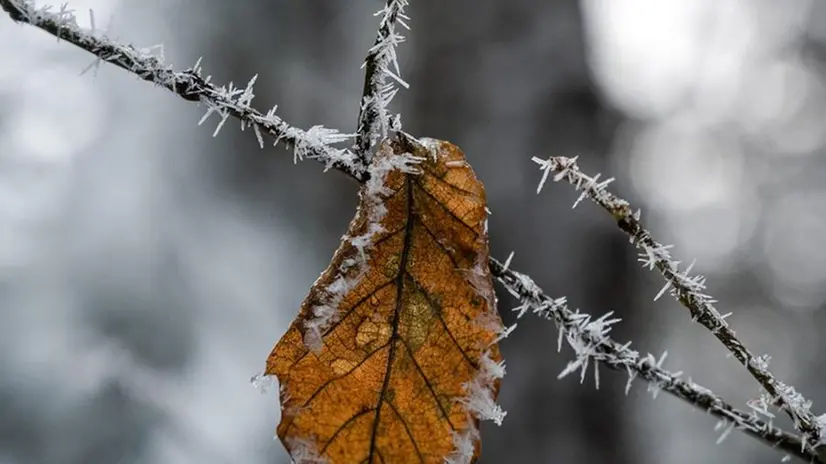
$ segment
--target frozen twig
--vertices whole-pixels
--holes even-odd
[[[654,391],[662,390],[695,406],[726,422],[727,424],[790,454],[811,462],[821,462],[816,454],[796,435],[786,432],[759,418],[758,413],[763,411],[758,409],[750,414],[736,409],[711,391],[691,381],[681,380],[681,373],[673,373],[662,368],[662,357],[658,360],[652,355],[641,356],[638,352],[629,348],[630,343],[622,345],[610,338],[611,325],[618,319],[608,319],[611,314],[592,320],[591,316],[569,309],[564,298],[553,298],[546,295],[528,276],[509,269],[496,259],[490,258],[491,274],[513,295],[520,301],[521,306],[516,309],[521,315],[528,311],[553,321],[560,332],[560,346],[563,336],[576,353],[576,359],[569,364],[560,376],[579,371],[583,377],[589,363],[602,365],[614,370],[625,371],[629,374],[628,388],[635,377],[646,380]]]
[[[640,211],[633,212],[628,202],[608,191],[606,187],[613,179],[599,181],[599,175],[592,177],[582,172],[576,162],[576,158],[556,157],[545,159],[534,157],[533,161],[540,165],[543,175],[536,192],[540,191],[551,172],[555,173],[554,181],[566,180],[582,193],[573,206],[587,198],[600,206],[612,215],[620,228],[630,236],[632,242],[640,251],[640,260],[646,268],[659,270],[667,282],[655,299],[667,291],[690,311],[693,320],[700,323],[710,331],[754,377],[771,397],[771,402],[786,412],[792,419],[796,428],[806,436],[806,444],[813,449],[822,447],[823,427],[810,410],[811,401],[807,400],[791,386],[777,380],[769,370],[767,357],[753,355],[736,336],[725,319],[714,306],[716,300],[706,294],[705,278],[700,275],[690,276],[691,264],[682,273],[679,269],[680,262],[673,259],[670,252],[671,246],[664,245],[655,240],[650,232],[640,223]]]
[[[405,21],[409,19],[403,12],[408,5],[408,0],[387,0],[386,6],[375,14],[381,18],[375,43],[369,51],[364,63],[365,77],[363,93],[358,120],[358,126],[354,150],[361,160],[369,162],[370,151],[379,139],[386,138],[391,129],[396,130],[401,129],[395,126],[386,108],[398,90],[396,84],[407,88],[408,84],[401,78],[395,47],[405,39],[395,29],[397,23],[409,29]],[[387,77],[392,78],[388,83]]]
[[[306,131],[292,126],[275,115],[275,107],[265,114],[251,107],[253,78],[245,88],[237,88],[232,85],[220,87],[210,83],[210,78],[202,76],[199,64],[183,71],[176,71],[170,66],[165,64],[162,56],[152,54],[149,50],[141,50],[129,45],[120,44],[79,26],[74,13],[65,6],[55,11],[49,7],[37,8],[31,0],[0,0],[0,8],[8,13],[12,20],[34,26],[97,56],[96,64],[101,61],[110,63],[172,92],[189,101],[200,102],[207,106],[207,116],[214,113],[220,116],[219,130],[230,116],[241,121],[242,127],[251,126],[259,143],[263,147],[263,132],[293,147],[295,159],[310,158],[325,164],[326,168],[336,168],[360,181],[366,180],[366,165],[349,150],[334,148],[329,145],[343,141],[352,137],[321,126],[316,126]]]

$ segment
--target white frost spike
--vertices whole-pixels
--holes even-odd
[[[445,458],[445,464],[470,464],[474,454],[476,441],[479,439],[479,434],[472,423],[468,423],[468,429],[462,432],[453,432],[453,441],[455,448],[454,452],[449,456]]]
[[[505,262],[504,261],[503,267],[505,271],[509,269],[510,266],[514,256],[514,251],[511,251],[508,257]]]
[[[222,114],[222,118],[212,135],[213,137],[217,137],[218,134],[225,124],[229,117],[229,112],[223,112]]]
[[[295,464],[325,464],[329,461],[318,453],[317,446],[312,441],[304,439],[292,439],[289,444],[292,450],[291,454],[291,458]]]
[[[637,372],[632,370],[630,366],[628,368],[628,378],[625,389],[625,395],[627,396],[629,393],[633,383],[637,375]]]
[[[505,369],[505,361],[503,360],[496,362],[490,357],[490,352],[486,351],[482,353],[481,362],[481,373],[490,381],[491,381],[503,378],[506,372]]]
[[[93,37],[96,33],[96,23],[94,13],[92,9],[89,9],[90,25],[90,33]]]
[[[621,321],[621,318],[609,318],[613,315],[613,311],[609,311],[595,321],[589,323],[585,326],[585,330],[595,339],[599,340],[600,344],[606,338],[611,330],[611,326]]]
[[[333,145],[352,138],[355,134],[347,134],[341,133],[334,129],[326,128],[322,125],[316,125],[304,132],[302,137],[297,137],[299,142],[295,143],[294,150],[294,164],[299,160],[303,160],[305,155],[310,152],[312,147],[319,145]]]
[[[237,101],[238,105],[244,107],[249,107],[254,97],[253,87],[258,77],[258,74],[255,74],[250,80],[244,90],[239,97]]]
[[[197,123],[199,126],[203,124],[215,110],[213,107],[208,107],[207,110],[200,120]]]
[[[253,124],[253,129],[255,137],[258,142],[261,149],[265,148],[264,147],[264,141],[258,124]]]
[[[730,434],[735,427],[736,423],[732,422],[728,426],[723,432],[718,439],[717,438],[716,444],[721,444]]]
[[[251,377],[250,381],[254,388],[256,388],[262,394],[267,394],[272,387],[276,384],[275,379],[271,376],[264,375],[263,373],[259,373]]]
[[[758,356],[751,359],[750,364],[751,364],[759,369],[766,370],[769,368],[769,364],[771,357],[765,354],[764,355]]]
[[[94,68],[94,70],[93,77],[96,78],[100,65],[102,61],[100,58],[95,58],[95,59],[81,71],[79,75],[82,76],[86,74],[89,70]]]
[[[318,318],[311,320],[305,321],[304,326],[306,330],[304,335],[303,342],[314,354],[319,354],[323,346],[322,333],[322,324],[326,326],[329,322],[330,319]]]
[[[476,290],[477,295],[484,299],[487,304],[488,311],[495,321],[495,325],[485,326],[485,329],[498,330],[501,325],[497,319],[496,309],[497,305],[495,293],[487,276],[489,275],[489,267],[488,262],[483,259],[481,255],[477,255],[473,269],[463,271],[470,285]]]
[[[656,367],[661,369],[664,362],[664,361],[667,357],[668,353],[667,351],[664,351],[660,358],[656,363]]]
[[[562,343],[566,333],[566,329],[564,326],[560,326],[558,332],[558,347],[557,352],[560,353],[562,348],[563,343]]]
[[[490,420],[500,426],[507,413],[501,409],[501,407],[495,403],[491,389],[487,386],[481,384],[476,380],[464,385],[468,395],[464,398],[460,399],[461,403],[465,404],[469,411],[481,420]]]
[[[512,309],[513,312],[517,312],[517,319],[521,318],[531,307],[532,306],[528,303],[522,303],[522,304]]]
[[[372,238],[379,233],[383,232],[384,228],[378,224],[370,224],[367,232],[363,235],[354,237],[350,239],[350,243],[358,250],[362,263],[367,260],[366,251],[372,243]]]
[[[580,180],[572,173],[576,172],[572,169],[577,166],[576,165],[579,156],[565,160],[564,164],[562,164],[562,168],[553,178],[554,182],[558,182],[566,177],[572,177],[576,179],[576,184],[577,188],[580,184]]]
[[[670,281],[666,281],[664,285],[654,297],[654,301],[656,301],[660,299],[672,285]]]
[[[656,399],[658,396],[661,389],[658,385],[653,383],[649,383],[646,390],[652,394],[652,399]]]
[[[583,200],[592,195],[598,196],[605,195],[605,188],[616,179],[610,178],[600,183],[596,183],[601,175],[602,174],[598,174],[587,181],[584,187],[581,187],[583,191],[573,205],[572,209],[576,208]]]
[[[749,400],[747,404],[755,413],[766,417],[770,420],[775,418],[775,414],[768,409],[772,406],[772,399],[768,395],[763,393],[760,398],[756,399]]]
[[[821,430],[822,430],[826,429],[826,414],[824,414],[816,417],[816,421],[821,428]],[[822,434],[821,436],[821,440],[822,442],[826,441],[826,434]]]
[[[540,168],[543,172],[541,179],[538,185],[536,193],[539,194],[544,186],[551,171],[552,167],[551,160],[544,160],[540,158],[536,157],[532,157],[532,161],[540,165]]]
[[[599,363],[595,361],[594,365],[594,369],[595,389],[599,391],[599,384],[600,386],[599,378],[600,380],[599,371]]]

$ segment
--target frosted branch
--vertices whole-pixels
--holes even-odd
[[[217,86],[210,83],[210,77],[203,78],[199,62],[191,68],[183,71],[176,71],[164,62],[162,54],[153,54],[151,49],[142,50],[129,45],[120,44],[79,26],[74,13],[65,6],[55,11],[48,7],[36,8],[32,0],[0,0],[0,7],[16,22],[32,25],[97,56],[93,66],[105,61],[170,91],[187,100],[202,103],[207,107],[207,113],[201,122],[214,113],[220,117],[215,136],[229,117],[240,120],[242,129],[248,126],[252,128],[260,146],[264,148],[263,133],[275,137],[275,144],[280,140],[293,149],[295,160],[306,158],[313,159],[325,164],[326,168],[335,168],[360,181],[366,180],[366,165],[349,150],[334,148],[329,145],[349,139],[353,136],[319,126],[304,130],[291,126],[275,114],[275,108],[263,113],[251,107],[253,77],[247,87],[237,88],[231,83],[227,86]]]
[[[369,162],[370,150],[379,140],[387,137],[390,130],[397,130],[401,128],[399,123],[391,118],[387,108],[398,90],[396,83],[406,88],[409,86],[400,76],[400,71],[396,53],[396,46],[404,41],[404,37],[397,33],[395,28],[397,23],[408,29],[406,22],[409,18],[403,13],[408,4],[408,0],[388,0],[385,7],[376,13],[381,19],[375,43],[369,51],[364,63],[365,73],[365,80],[358,121],[358,127],[354,149],[362,161]]]
[[[528,311],[553,321],[560,332],[560,348],[563,337],[576,354],[576,359],[567,366],[560,376],[579,371],[583,379],[589,364],[594,364],[595,374],[597,364],[614,370],[627,372],[629,376],[626,393],[635,377],[649,381],[649,390],[656,392],[662,390],[693,405],[720,419],[722,423],[739,430],[787,453],[812,462],[821,462],[816,454],[797,436],[784,431],[761,419],[758,414],[767,415],[762,408],[754,407],[750,414],[735,408],[708,389],[693,382],[681,380],[681,373],[673,373],[662,368],[663,358],[657,359],[652,355],[641,356],[638,352],[629,348],[630,343],[622,345],[610,338],[611,325],[619,320],[610,318],[610,313],[594,320],[590,315],[569,309],[564,298],[553,298],[545,294],[528,276],[512,270],[492,257],[490,263],[491,274],[522,304],[514,310],[519,312],[520,317]]]
[[[693,320],[700,323],[712,333],[752,375],[772,398],[771,403],[783,409],[792,419],[796,428],[804,434],[808,445],[812,448],[822,447],[823,427],[810,410],[811,401],[807,400],[791,386],[778,381],[768,369],[768,359],[764,356],[754,356],[743,344],[714,305],[716,301],[706,293],[705,277],[690,274],[693,263],[683,271],[678,270],[680,262],[671,257],[671,246],[660,244],[640,222],[640,211],[632,212],[630,204],[607,190],[607,186],[614,180],[610,179],[600,182],[599,175],[592,177],[582,172],[576,162],[576,158],[552,157],[546,160],[534,157],[533,161],[540,165],[543,174],[536,193],[540,192],[550,173],[554,172],[554,181],[566,180],[582,193],[573,206],[587,198],[609,212],[617,222],[619,228],[629,235],[632,243],[640,250],[640,260],[644,267],[658,270],[666,280],[666,284],[658,294],[655,300],[667,291],[678,301],[689,310]]]

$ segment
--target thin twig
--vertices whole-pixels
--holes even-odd
[[[407,89],[408,85],[401,77],[395,47],[405,39],[394,30],[397,23],[409,29],[405,21],[410,19],[404,15],[404,10],[408,5],[408,0],[387,0],[386,6],[375,14],[382,16],[374,45],[369,51],[364,63],[365,77],[354,150],[361,160],[369,164],[370,151],[379,139],[386,138],[391,129],[398,130],[402,127],[391,127],[392,123],[386,107],[398,91],[394,84],[398,83]],[[393,79],[387,83],[387,77]]]
[[[560,347],[563,335],[578,357],[570,363],[560,376],[580,370],[583,378],[590,362],[594,361],[597,378],[596,364],[604,365],[614,370],[626,371],[629,376],[626,394],[634,378],[643,378],[654,388],[660,389],[701,409],[754,437],[789,454],[811,462],[821,462],[809,447],[805,447],[800,437],[784,431],[757,417],[757,412],[771,417],[771,413],[758,406],[752,414],[738,410],[708,389],[690,381],[681,380],[681,373],[673,373],[661,368],[662,358],[658,360],[652,355],[643,356],[629,348],[630,343],[622,345],[610,338],[609,334],[611,327],[619,319],[609,319],[610,313],[593,321],[591,316],[569,309],[564,298],[550,298],[528,276],[512,270],[491,257],[490,268],[493,276],[523,304],[516,309],[520,316],[529,310],[540,316],[554,321],[560,333]]]
[[[654,239],[651,233],[640,223],[640,212],[632,212],[630,204],[607,190],[607,186],[613,179],[600,182],[599,175],[592,177],[582,172],[576,162],[576,158],[554,157],[546,159],[532,158],[545,171],[536,192],[540,191],[551,172],[555,172],[554,181],[564,180],[572,184],[581,194],[574,206],[587,198],[600,206],[612,215],[621,229],[629,235],[633,244],[640,250],[641,262],[650,269],[657,268],[666,280],[666,284],[655,300],[669,289],[672,296],[690,311],[693,320],[703,325],[718,339],[761,385],[770,396],[769,403],[777,405],[791,417],[796,428],[806,436],[807,444],[813,448],[820,446],[823,431],[820,423],[810,410],[811,401],[807,400],[791,386],[777,380],[768,369],[768,358],[764,356],[754,356],[737,337],[724,318],[714,306],[715,300],[705,293],[705,278],[699,275],[690,276],[691,264],[681,273],[678,267],[680,263],[672,258],[669,246],[665,246]]]
[[[176,71],[170,66],[164,64],[162,56],[153,55],[147,50],[139,50],[130,45],[120,44],[79,27],[75,15],[64,6],[56,12],[51,12],[49,7],[36,8],[31,0],[0,0],[0,7],[9,14],[12,20],[34,26],[95,55],[98,61],[108,62],[168,90],[189,101],[200,102],[208,107],[208,115],[216,112],[221,118],[218,128],[231,116],[241,121],[242,127],[251,126],[259,143],[263,149],[262,132],[275,138],[276,144],[280,139],[293,148],[296,160],[307,157],[325,164],[326,168],[335,168],[362,182],[366,179],[366,165],[349,150],[333,148],[329,145],[351,138],[350,134],[342,134],[318,125],[306,131],[292,126],[275,115],[275,107],[265,114],[251,107],[253,78],[247,88],[237,88],[232,85],[218,87],[209,82],[210,78],[202,77],[199,64],[185,71]]]

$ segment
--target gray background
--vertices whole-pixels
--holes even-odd
[[[569,185],[551,185],[538,196],[534,193],[540,175],[530,156],[579,155],[583,168],[618,178],[613,189],[643,208],[643,220],[688,263],[693,259],[741,337],[757,353],[769,353],[777,376],[798,387],[822,413],[826,398],[821,330],[826,327],[826,190],[826,113],[826,6],[813,0],[530,1],[413,2],[410,39],[399,51],[402,74],[412,86],[393,102],[409,133],[450,140],[462,147],[489,191],[492,254],[502,259],[515,250],[514,268],[528,273],[553,296],[567,295],[572,306],[597,315],[613,309],[623,320],[613,334],[644,352],[670,352],[665,365],[716,391],[741,408],[759,393],[756,385],[714,339],[671,300],[651,301],[661,285],[660,277],[637,266],[635,252],[605,213],[589,203],[570,211],[575,195]],[[310,161],[295,165],[282,147],[260,150],[253,135],[231,120],[214,139],[215,118],[196,126],[204,110],[109,66],[78,76],[93,57],[42,33],[0,17],[0,351],[0,463],[280,463],[288,460],[273,435],[279,416],[276,391],[262,395],[249,384],[334,250],[354,211],[357,184]],[[375,37],[377,1],[82,0],[69,3],[87,26],[89,7],[107,35],[142,46],[165,43],[167,61],[184,70],[200,57],[215,82],[243,84],[258,72],[255,106],[265,110],[277,102],[281,116],[300,127],[322,124],[350,132],[354,128],[362,83],[361,60]],[[714,419],[663,394],[654,400],[640,382],[625,396],[625,374],[602,370],[600,391],[594,389],[592,376],[555,379],[572,354],[556,352],[556,331],[550,322],[527,316],[501,347],[508,364],[499,402],[509,412],[502,427],[484,424],[482,462],[777,463],[783,455],[735,431],[718,446]],[[514,300],[501,293],[500,310],[507,323]]]

